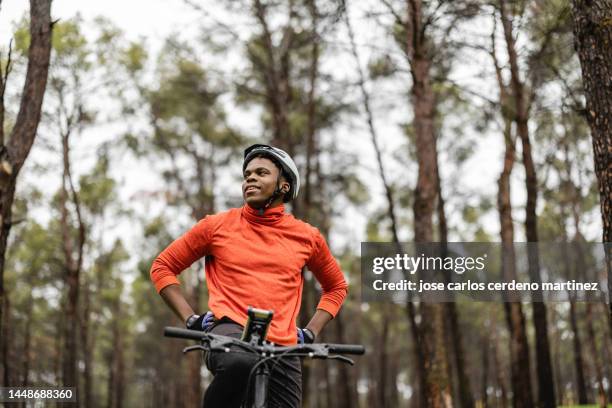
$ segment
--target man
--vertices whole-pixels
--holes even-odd
[[[236,337],[240,337],[247,318],[247,306],[275,311],[266,339],[280,345],[292,345],[298,342],[312,343],[324,327],[338,312],[347,294],[347,284],[323,237],[317,229],[285,213],[283,203],[296,198],[299,191],[300,181],[296,165],[286,152],[268,145],[255,144],[244,151],[242,192],[245,203],[243,207],[205,217],[183,236],[172,243],[154,261],[151,270],[151,278],[158,292],[173,311],[191,329]],[[205,363],[215,377],[204,395],[205,408],[226,407],[239,407],[243,399],[249,372],[254,362],[253,355],[230,353],[209,353]],[[276,366],[269,384],[269,407],[299,407],[301,398],[301,368],[299,359],[295,357]],[[209,296],[209,313],[196,315],[183,295],[175,276],[204,256]],[[306,265],[321,284],[323,293],[313,316],[304,329],[297,328],[296,324],[301,302],[303,280],[302,269]]]

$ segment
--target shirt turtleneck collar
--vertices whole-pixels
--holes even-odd
[[[284,204],[270,208],[267,208],[263,213],[263,215],[259,209],[255,209],[251,207],[246,203],[242,208],[242,215],[250,222],[260,224],[265,224],[269,225],[274,224],[280,221],[284,215]]]

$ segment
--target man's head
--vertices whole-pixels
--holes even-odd
[[[279,149],[265,145],[257,144],[245,149],[243,168],[243,182],[242,189],[245,202],[254,208],[265,208],[278,205],[282,202],[287,202],[295,198],[299,190],[300,182],[296,165],[287,153]]]

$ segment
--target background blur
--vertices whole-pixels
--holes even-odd
[[[575,50],[571,6],[562,0],[503,1],[364,0],[357,2],[307,0],[129,1],[85,2],[56,0],[52,5],[52,49],[41,119],[32,149],[19,176],[6,255],[0,355],[3,385],[76,385],[81,407],[195,407],[211,378],[196,355],[180,355],[187,342],[162,338],[163,326],[180,324],[156,293],[148,275],[154,256],[206,215],[241,205],[241,151],[251,143],[264,142],[284,148],[296,159],[303,182],[299,197],[289,210],[322,230],[351,285],[340,316],[329,324],[320,341],[366,344],[369,352],[352,367],[335,362],[305,361],[304,407],[537,406],[612,402],[612,325],[606,304],[569,302],[547,304],[458,302],[438,305],[363,303],[360,292],[359,250],[361,241],[602,242],[602,215],[579,58]],[[0,2],[0,61],[4,93],[4,135],[9,135],[17,119],[28,59],[30,13],[25,1]],[[182,273],[182,285],[196,311],[207,310],[206,280],[201,262]],[[318,300],[320,289],[307,270],[300,324],[306,324]],[[512,270],[515,259],[503,259],[506,270]]]

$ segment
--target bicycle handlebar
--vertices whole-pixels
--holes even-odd
[[[363,345],[343,344],[327,344],[330,352],[340,354],[344,354],[363,355],[365,352],[365,348]]]
[[[177,327],[164,327],[164,336],[169,337],[178,338],[182,338],[196,340],[201,340],[208,337],[208,333],[200,331],[179,328]]]
[[[262,346],[253,345],[235,338],[205,332],[174,327],[164,327],[164,335],[167,337],[180,338],[220,343],[216,346],[222,346],[237,345],[257,352],[272,353],[284,353],[291,352],[314,353],[318,356],[330,353],[342,354],[363,355],[365,352],[365,346],[356,344],[334,344],[324,343],[298,344],[294,346],[278,346],[267,343]]]

